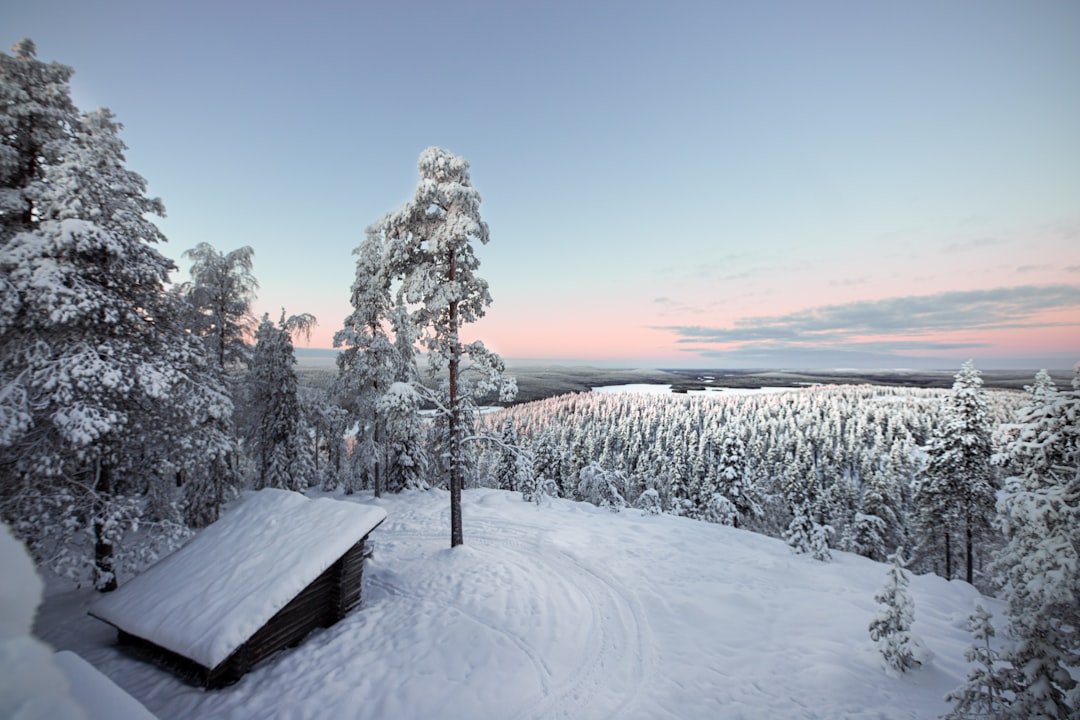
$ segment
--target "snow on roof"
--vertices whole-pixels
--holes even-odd
[[[92,605],[88,613],[126,632],[177,653],[211,669],[220,664],[332,564],[387,517],[383,508],[323,498],[313,500],[293,491],[265,489],[255,493],[199,533],[184,546]]]

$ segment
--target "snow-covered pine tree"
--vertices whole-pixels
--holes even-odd
[[[348,412],[336,404],[329,403],[322,408],[317,417],[318,433],[322,438],[321,442],[325,450],[325,461],[319,472],[321,476],[320,481],[322,489],[328,491],[337,489],[341,484],[348,458],[348,448],[346,440],[346,434],[348,427]]]
[[[1070,392],[1057,392],[1044,373],[1029,389],[1029,401],[1019,412],[1020,434],[1007,448],[1012,466],[1023,474],[1009,478],[998,504],[999,521],[1007,543],[995,564],[1004,578],[1009,626],[1003,658],[1011,667],[1009,690],[1014,696],[1010,706],[1010,718],[1070,718],[1080,716],[1080,689],[1068,668],[1080,665],[1080,441],[1080,364]]]
[[[353,252],[357,256],[355,277],[351,289],[352,313],[345,319],[343,328],[335,333],[334,346],[342,349],[336,358],[339,372],[334,391],[351,413],[358,428],[357,449],[376,496],[380,496],[384,485],[388,455],[385,438],[385,420],[377,411],[380,398],[394,381],[396,356],[395,346],[387,331],[392,308],[391,279],[385,260],[385,243],[382,231],[373,227],[367,230],[366,238]],[[405,407],[396,403],[398,409]]]
[[[793,517],[782,537],[796,554],[805,554],[811,552],[811,545],[814,534],[814,522],[811,513],[804,503],[798,503],[793,508]]]
[[[811,556],[815,559],[824,562],[830,561],[832,557],[829,545],[830,540],[835,532],[834,528],[828,524],[819,523],[815,521],[812,526],[809,549]]]
[[[546,428],[528,442],[533,459],[534,475],[541,475],[555,484],[556,488],[555,496],[563,496],[563,491],[560,482],[562,478],[562,451],[558,444],[555,433]]]
[[[746,451],[738,426],[730,422],[724,428],[715,457],[715,470],[720,494],[729,500],[735,510],[731,524],[737,527],[748,518],[757,518],[763,513],[760,504],[760,491],[748,478]]]
[[[969,672],[966,683],[945,696],[945,701],[953,703],[953,708],[942,720],[974,720],[980,718],[990,719],[1001,718],[1006,707],[1005,689],[1007,685],[1001,668],[997,667],[998,652],[991,647],[991,639],[996,633],[991,621],[991,613],[978,602],[967,623],[974,642],[965,653],[965,659],[975,665]]]
[[[217,433],[236,445],[238,441],[237,423],[243,423],[246,408],[240,391],[243,370],[249,364],[251,351],[246,341],[251,338],[256,323],[250,309],[258,284],[252,273],[253,251],[250,247],[243,247],[228,253],[220,253],[206,242],[184,252],[184,257],[190,261],[189,280],[177,286],[174,291],[184,299],[187,309],[183,320],[190,331],[202,339],[211,359],[209,370],[216,374],[216,384],[222,385],[234,405],[232,416],[213,420],[207,431]],[[229,450],[224,456],[200,466],[182,478],[187,498],[186,513],[194,527],[201,527],[216,519],[226,492],[240,484],[236,450]]]
[[[869,558],[880,561],[884,559],[886,554],[886,523],[879,515],[857,512],[850,528],[850,548],[845,548]]]
[[[850,528],[851,550],[866,557],[879,561],[884,561],[888,553],[886,548],[897,546],[901,538],[899,530],[901,524],[896,480],[891,476],[892,466],[891,460],[885,459],[880,466],[871,467],[863,481],[860,509],[856,514]]]
[[[910,632],[914,619],[914,602],[908,590],[909,579],[905,570],[906,563],[903,557],[903,549],[899,548],[888,559],[892,566],[887,572],[885,584],[875,596],[875,601],[882,606],[877,615],[868,626],[871,639],[877,644],[887,668],[901,673],[918,666],[922,663],[916,656],[922,645]]]
[[[42,66],[29,74],[43,84],[3,105],[6,112],[22,119],[14,124],[13,147],[29,147],[49,136],[50,148],[37,158],[30,186],[15,186],[26,179],[25,172],[8,175],[5,198],[19,201],[3,210],[5,229],[18,228],[0,247],[0,276],[5,286],[0,310],[0,465],[4,467],[3,511],[40,559],[57,556],[47,546],[50,536],[74,563],[91,556],[95,586],[102,591],[116,588],[123,530],[137,522],[143,505],[135,500],[162,468],[188,467],[183,450],[217,441],[203,430],[207,421],[232,411],[229,402],[205,375],[205,350],[176,323],[177,308],[164,290],[172,264],[152,246],[165,238],[147,216],[164,214],[161,200],[145,197],[146,180],[126,168],[119,124],[107,109],[64,119],[41,108],[17,109],[40,94],[66,95],[66,88],[57,87],[58,68]],[[32,125],[40,120],[60,125],[40,136]],[[50,507],[66,521],[58,524],[35,511]],[[23,44],[19,63],[32,63],[32,45]],[[13,82],[6,63],[1,86]],[[92,552],[79,543],[82,538],[93,538]],[[32,199],[32,212],[24,218],[27,199]]]
[[[205,344],[189,335],[186,319],[190,314],[190,307],[163,314],[160,323],[171,322],[173,332],[184,337],[186,342],[176,346],[181,353],[174,362],[185,369],[176,398],[180,403],[180,411],[175,411],[163,404],[149,425],[147,443],[156,453],[170,455],[171,461],[162,460],[161,469],[153,476],[163,485],[181,484],[183,522],[193,528],[201,528],[217,520],[222,507],[239,486],[239,477],[233,466],[237,452],[237,441],[232,420],[235,408],[228,385],[223,380],[216,360],[207,354]],[[171,290],[166,296],[173,306],[187,306],[187,299]],[[161,486],[163,499],[172,493]],[[141,465],[150,466],[149,457]],[[178,433],[177,426],[187,426]],[[175,472],[165,473],[170,468]]]
[[[500,490],[518,491],[523,489],[523,484],[531,473],[531,464],[525,456],[525,451],[519,444],[513,418],[508,416],[504,421],[502,433],[497,446],[498,458],[495,469],[495,481]]]
[[[308,333],[316,320],[309,314],[286,317],[283,309],[280,321],[276,325],[265,314],[256,333],[256,342],[248,381],[253,417],[250,438],[255,465],[254,488],[270,487],[302,491],[309,486],[313,470],[309,452],[305,446],[308,441],[298,400],[292,332]]]
[[[36,59],[36,47],[31,39],[23,39],[11,48],[12,54],[0,53],[0,246],[6,244],[18,233],[35,229],[41,214],[40,195],[43,190],[46,168],[58,164],[71,130],[77,123],[78,112],[71,100],[69,84],[73,68],[55,62],[46,63]]]
[[[250,311],[258,285],[252,271],[254,252],[250,246],[244,246],[226,253],[219,252],[208,243],[200,243],[194,248],[185,251],[183,255],[190,263],[190,280],[181,285],[180,289],[188,298],[195,311],[192,321],[192,330],[206,341],[211,355],[222,372],[228,369],[246,366],[250,360],[250,349],[246,342],[252,337],[256,322]]]
[[[488,225],[479,218],[480,195],[471,183],[467,161],[445,150],[431,147],[421,153],[418,163],[420,179],[414,198],[382,219],[376,230],[386,238],[386,264],[392,277],[401,279],[400,295],[411,308],[410,319],[427,351],[431,373],[446,372],[445,392],[438,404],[437,413],[446,420],[448,445],[445,450],[451,498],[451,547],[463,544],[461,493],[465,483],[465,439],[470,430],[466,402],[498,389],[507,400],[516,388],[502,379],[504,367],[500,358],[485,348],[482,342],[461,343],[460,328],[483,317],[491,299],[487,283],[476,274],[480,263],[475,254],[474,241],[485,245],[489,240]],[[470,383],[461,362],[469,357],[476,377]]]
[[[386,487],[389,492],[425,489],[428,470],[428,458],[423,445],[423,428],[420,421],[420,407],[422,400],[412,383],[396,381],[379,398],[376,409],[385,426],[385,445],[387,453]]]
[[[963,539],[965,555],[965,580],[971,584],[974,580],[974,556],[976,539],[990,530],[995,500],[995,483],[991,468],[991,419],[979,371],[969,359],[957,372],[951,392],[942,399],[942,418],[927,449],[928,465],[925,476],[916,485],[913,499],[923,542],[929,544],[939,532],[944,542],[945,578],[952,577],[952,542],[958,536]]]

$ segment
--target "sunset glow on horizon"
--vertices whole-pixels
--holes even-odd
[[[1080,358],[1080,187],[1080,6],[1070,0],[879,4],[830,2],[628,4],[617,2],[359,4],[251,11],[204,2],[147,6],[134,16],[125,3],[41,0],[0,9],[9,44],[30,36],[41,58],[74,66],[73,99],[84,110],[108,105],[123,124],[128,163],[168,207],[164,253],[179,263],[178,282],[187,279],[181,253],[203,241],[224,252],[250,244],[259,286],[255,315],[311,312],[320,323],[303,347],[328,348],[348,312],[356,248],[369,225],[413,195],[418,153],[435,144],[468,159],[492,241],[476,250],[494,301],[486,317],[466,332],[506,357],[662,367],[955,367],[970,357],[982,368],[1071,368]]]

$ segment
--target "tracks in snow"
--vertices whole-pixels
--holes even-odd
[[[444,588],[404,585],[389,574],[370,573],[365,580],[389,595],[409,598],[413,602],[442,606],[510,643],[526,658],[539,686],[539,696],[522,697],[517,708],[508,707],[506,716],[532,720],[552,718],[623,718],[633,709],[656,664],[651,629],[640,602],[622,581],[587,560],[587,548],[569,548],[550,539],[552,531],[542,527],[516,526],[475,517],[470,520],[467,547],[480,556],[477,564],[488,563],[473,580],[473,586],[455,591]],[[401,543],[444,540],[444,533],[413,533],[404,524],[390,528],[382,542],[390,542],[396,554],[401,551]],[[501,605],[505,615],[499,620],[489,620],[491,613],[498,613]]]

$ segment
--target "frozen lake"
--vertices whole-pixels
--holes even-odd
[[[616,394],[625,393],[648,394],[672,394],[672,384],[654,384],[640,383],[638,384],[628,384],[591,387],[592,392],[611,393]],[[702,390],[690,390],[687,394],[695,395],[706,394],[744,395],[796,391],[800,389],[796,387],[771,387],[749,388],[715,387],[709,387]]]

